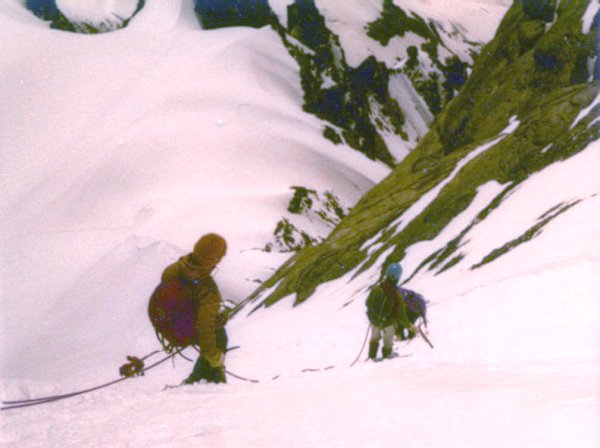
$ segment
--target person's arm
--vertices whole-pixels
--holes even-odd
[[[217,348],[216,339],[217,320],[221,303],[221,297],[219,291],[215,288],[202,297],[197,310],[197,322],[196,326],[200,345],[201,355],[208,360],[212,367],[222,366],[223,362],[223,353]]]
[[[398,317],[397,321],[401,323],[405,328],[407,328],[410,333],[417,333],[413,325],[409,320],[407,316],[406,308],[406,304],[403,297],[401,292],[394,288],[394,292],[397,298],[398,304]]]

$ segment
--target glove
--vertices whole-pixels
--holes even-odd
[[[214,355],[210,356],[204,356],[205,358],[208,362],[211,367],[216,368],[220,368],[224,367],[224,353],[221,351],[217,349]]]
[[[216,327],[219,328],[224,328],[228,322],[230,310],[229,308],[225,308],[225,310],[224,310],[217,315],[216,320]]]
[[[144,361],[136,357],[131,356],[127,356],[127,360],[131,362],[122,365],[119,370],[120,376],[129,378],[130,377],[144,375]]]
[[[417,335],[418,331],[418,329],[413,325],[412,325],[408,328],[409,338],[413,338]]]

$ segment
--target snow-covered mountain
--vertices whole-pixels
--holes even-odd
[[[194,11],[203,29],[213,29],[238,26],[262,27],[269,26],[279,34],[283,44],[299,66],[305,110],[328,122],[322,133],[336,144],[344,143],[374,159],[383,161],[390,166],[402,159],[425,133],[433,119],[460,89],[466,80],[474,58],[484,43],[490,40],[505,7],[472,2],[437,2],[434,8],[428,2],[408,1],[399,6],[390,1],[366,1],[352,0],[343,4],[326,0],[252,0],[194,0]],[[125,27],[146,6],[143,0],[124,0],[119,2],[68,0],[27,0],[26,6],[39,17],[48,21],[53,28],[82,33],[106,32]]]
[[[258,10],[259,23],[223,24],[208,30],[201,11],[223,2],[180,0],[27,2],[2,0],[0,4],[0,168],[2,227],[0,396],[9,400],[64,393],[111,381],[128,354],[143,355],[159,347],[145,309],[163,267],[191,249],[198,236],[213,230],[225,235],[230,248],[215,277],[225,298],[246,304],[227,325],[231,344],[241,346],[227,355],[227,370],[260,383],[229,377],[228,385],[197,385],[162,392],[163,385],[179,383],[192,366],[181,358],[111,388],[67,400],[2,413],[2,446],[176,446],[430,446],[596,446],[600,436],[599,328],[598,162],[597,1],[517,2],[416,0],[229,2],[244,12],[244,4],[269,6]],[[359,353],[368,326],[363,301],[388,260],[401,260],[408,286],[424,294],[430,302],[428,331],[435,350],[418,340],[396,346],[399,357],[383,363],[365,363]],[[54,6],[71,26],[61,29],[52,18],[32,15],[33,4]],[[422,89],[433,76],[436,94],[453,91],[438,103]],[[394,128],[399,109],[405,121]],[[308,244],[294,256],[287,250]],[[460,86],[445,81],[466,77]]]
[[[596,3],[559,6],[557,10],[536,9],[536,1],[512,6],[503,20],[493,41],[485,47],[461,93],[442,111],[428,133],[388,177],[367,193],[324,243],[293,258],[263,288],[268,289],[281,279],[276,291],[268,291],[267,303],[296,292],[299,303],[311,295],[319,284],[340,276],[362,264],[369,266],[386,251],[393,251],[387,259],[402,260],[412,245],[434,239],[475,200],[479,190],[491,182],[498,182],[497,192],[456,234],[431,246],[431,250],[411,271],[411,277],[425,267],[440,273],[457,265],[465,269],[475,269],[510,251],[514,247],[531,239],[546,224],[548,215],[554,218],[584,197],[572,198],[568,195],[547,196],[550,203],[512,239],[485,242],[489,253],[478,255],[480,259],[469,258],[467,247],[474,229],[485,224],[508,197],[534,174],[587,148],[598,136],[596,99],[600,74],[597,55],[596,36],[599,22]]]
[[[231,280],[222,285],[225,296],[239,302],[290,255],[261,250],[272,241],[277,224],[284,216],[299,217],[286,211],[298,185],[321,193],[332,191],[346,208],[390,171],[385,167],[342,145],[335,145],[321,136],[322,122],[301,110],[302,96],[297,68],[272,29],[228,29],[202,33],[189,2],[148,2],[130,26],[117,32],[88,36],[50,30],[16,2],[3,4],[2,52],[6,70],[2,86],[5,112],[2,117],[2,210],[7,219],[3,227],[5,268],[21,274],[4,277],[5,289],[6,330],[19,342],[5,346],[15,363],[31,338],[58,332],[71,317],[51,304],[69,302],[94,303],[100,309],[81,308],[80,313],[115,313],[126,328],[131,319],[114,305],[123,301],[134,306],[130,312],[144,314],[145,302],[165,264],[189,250],[202,232],[219,231],[230,241],[229,255],[217,276]],[[88,328],[79,344],[86,345],[99,338],[105,330]],[[40,347],[41,355],[55,358],[63,349],[57,345],[56,352]],[[31,318],[35,323],[32,328],[21,326],[20,321]],[[100,285],[113,284],[117,291],[114,295]],[[145,319],[139,320],[139,332],[147,331]],[[31,371],[38,360],[25,361]],[[17,366],[11,362],[3,365],[11,371]],[[52,311],[62,315],[48,319]]]

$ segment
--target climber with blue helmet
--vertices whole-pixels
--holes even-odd
[[[373,360],[377,357],[380,340],[383,339],[382,355],[384,359],[392,356],[394,336],[398,336],[402,339],[412,339],[418,332],[413,323],[420,317],[425,318],[425,302],[420,295],[398,286],[402,273],[402,267],[397,263],[392,263],[387,266],[383,280],[372,288],[366,302],[367,314],[371,327],[371,336],[369,350],[369,358]],[[413,310],[408,300],[411,295],[419,296],[418,306]],[[404,330],[409,334],[405,337]]]

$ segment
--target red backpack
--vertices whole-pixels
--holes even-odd
[[[174,278],[160,284],[153,293],[150,299],[148,313],[159,340],[166,352],[170,353],[175,349],[197,344],[196,313],[193,298],[193,283],[183,278]]]

